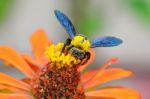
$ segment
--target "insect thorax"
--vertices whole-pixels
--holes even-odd
[[[72,45],[75,47],[80,48],[86,52],[87,52],[90,47],[90,41],[83,36],[82,35],[78,35],[76,36],[72,39],[71,44]]]

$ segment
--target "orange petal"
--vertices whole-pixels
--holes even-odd
[[[0,46],[0,59],[4,60],[5,61],[6,61],[14,66],[22,72],[27,76],[30,78],[34,77],[35,73],[34,72],[30,67],[25,61],[19,54],[20,53],[18,53],[13,49],[9,47],[5,46]]]
[[[20,81],[22,81],[29,84],[31,83],[31,79],[25,78],[24,78]]]
[[[3,73],[0,73],[0,84],[6,85],[18,88],[28,91],[30,91],[30,86],[22,81],[16,79],[12,77],[10,77],[10,76]]]
[[[140,94],[135,90],[129,88],[117,87],[112,87],[110,88],[106,88],[90,92],[85,93],[86,97],[88,97],[87,99],[90,99],[89,97],[95,97],[95,98],[96,99],[97,96],[97,99],[99,98],[100,99],[141,99],[140,96]],[[93,98],[91,98],[91,99],[95,99]]]
[[[34,32],[31,36],[30,40],[33,52],[37,60],[40,60],[41,57],[43,57],[45,49],[45,48],[51,44],[52,44],[52,41],[49,40],[48,37],[43,29],[38,29],[38,30]]]
[[[104,70],[109,66],[117,62],[119,60],[116,58],[111,58],[111,59],[107,61],[104,65],[100,66],[101,67],[97,70],[87,71],[89,72],[84,73],[81,77],[81,82],[84,83],[85,83],[90,80],[93,79],[94,76],[98,73]]]
[[[0,99],[35,99],[31,96],[26,94],[4,94],[0,93]]]
[[[95,96],[86,96],[86,98],[84,99],[115,99],[113,98],[107,97]]]
[[[94,51],[91,49],[89,50],[90,54],[90,58],[86,64],[82,65],[79,67],[79,71],[81,71],[81,72],[88,66],[93,62],[95,55]]]
[[[122,78],[131,76],[133,74],[131,73],[133,72],[122,69],[118,68],[110,68],[112,69],[102,70],[104,71],[99,71],[94,77],[84,84],[85,89],[90,88],[94,86],[102,84],[113,80]]]
[[[41,63],[35,60],[30,56],[26,54],[23,54],[22,56],[24,59],[34,71],[39,71],[41,67],[42,68],[43,67]]]
[[[93,71],[89,71],[85,73],[81,76],[81,81],[83,84],[93,77],[97,72],[99,70],[91,70]]]
[[[14,93],[15,91],[15,93],[28,94],[29,92],[15,87],[5,85],[1,85],[0,83],[0,93],[2,93],[3,92],[4,94],[6,89],[7,90]],[[3,91],[4,89],[4,92]]]
[[[118,62],[118,58],[114,57],[110,59],[103,65],[101,66],[100,67],[99,71],[106,69],[107,67]]]

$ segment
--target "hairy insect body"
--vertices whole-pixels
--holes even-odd
[[[76,47],[80,48],[85,51],[85,52],[89,50],[90,46],[90,42],[85,36],[81,35],[78,35],[76,36],[72,39],[71,44],[72,45]]]
[[[68,38],[65,43],[62,49],[62,53],[66,54],[64,55],[69,54],[75,58],[80,60],[83,65],[84,62],[85,64],[88,59],[89,59],[90,55],[88,51],[90,47],[90,42],[83,36],[80,35],[76,36],[72,39]]]
[[[81,49],[74,47],[72,47],[69,51],[70,54],[76,58],[82,60],[84,58],[85,54],[85,52]]]

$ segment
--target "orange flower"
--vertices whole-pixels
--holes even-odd
[[[0,59],[1,59],[9,63],[15,67],[19,70],[24,74],[25,74],[27,78],[22,80],[19,80],[1,72],[0,75],[0,99],[35,99],[35,95],[32,89],[35,88],[32,86],[36,86],[36,82],[34,85],[34,81],[39,73],[43,70],[43,68],[47,66],[48,62],[49,62],[47,58],[45,58],[44,53],[46,47],[52,44],[52,41],[49,40],[45,32],[41,29],[39,29],[32,35],[30,40],[35,59],[30,56],[26,54],[21,55],[13,49],[9,47],[0,45]],[[83,86],[83,89],[85,96],[86,99],[140,99],[140,97],[139,93],[135,90],[128,88],[116,86],[106,87],[97,88],[96,85],[101,85],[112,80],[120,79],[121,78],[128,77],[132,75],[132,72],[130,71],[118,68],[109,68],[108,66],[117,62],[117,58],[113,58],[111,59],[98,69],[89,71],[83,73],[86,67],[90,65],[93,61],[94,57],[94,52],[90,49],[91,56],[88,62],[82,66],[79,67],[79,71],[82,72],[81,78],[79,86]],[[41,97],[40,99],[45,99]],[[52,99],[54,98],[51,95]],[[45,82],[46,84],[46,80],[44,80]],[[74,99],[78,99],[80,98],[76,98]]]

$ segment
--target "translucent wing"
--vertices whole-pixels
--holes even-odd
[[[58,10],[56,10],[54,11],[55,15],[60,23],[66,30],[70,37],[73,38],[76,34],[75,28],[74,27],[72,23],[68,17],[60,11]]]
[[[110,36],[107,36],[103,37],[98,37],[92,40],[91,44],[91,48],[100,47],[111,47],[119,45],[123,42],[121,39],[114,37]]]

